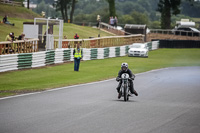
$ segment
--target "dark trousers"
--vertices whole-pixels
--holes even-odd
[[[80,59],[74,58],[74,71],[79,71]]]
[[[99,25],[99,23],[98,21],[96,26],[97,26],[98,29]]]
[[[130,92],[133,94],[134,91],[133,82],[132,80],[129,80],[130,86]],[[120,80],[118,85],[116,89],[117,89],[118,93],[119,92],[122,84],[122,81]]]

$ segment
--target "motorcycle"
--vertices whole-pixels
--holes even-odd
[[[120,89],[120,93],[119,91],[120,95],[119,100],[121,97],[122,95],[124,97],[124,101],[128,101],[129,100],[130,92],[130,84],[129,79],[130,81],[129,74],[125,73],[124,72],[121,76],[122,84]]]

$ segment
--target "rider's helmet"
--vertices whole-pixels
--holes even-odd
[[[126,72],[128,69],[128,64],[126,63],[122,63],[121,66],[122,71]]]

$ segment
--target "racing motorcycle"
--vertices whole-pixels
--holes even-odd
[[[121,97],[122,95],[124,97],[124,101],[128,101],[129,100],[130,92],[130,84],[129,79],[130,81],[129,74],[125,73],[124,72],[121,76],[122,84],[120,89],[120,93],[119,91],[120,95],[119,100]]]

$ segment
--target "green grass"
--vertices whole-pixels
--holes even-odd
[[[49,89],[77,84],[86,83],[94,81],[98,81],[112,78],[116,77],[119,70],[122,62],[126,62],[129,64],[129,68],[135,73],[139,73],[155,69],[163,68],[167,67],[190,66],[200,66],[200,49],[161,49],[154,51],[149,52],[149,58],[127,57],[128,56],[123,57],[111,58],[100,60],[82,61],[80,65],[80,72],[73,72],[73,63],[67,63],[59,65],[55,65],[42,68],[15,71],[0,73],[0,97],[17,94],[29,92],[45,90]]]
[[[8,25],[6,24],[0,23],[0,41],[5,41],[6,36],[11,32],[14,32],[17,37],[23,32],[23,22],[34,22],[34,18],[37,17],[35,18],[41,17],[41,16],[23,7],[19,7],[1,4],[0,7],[0,21],[2,21],[4,16],[7,15],[8,15],[8,21],[15,24],[15,26]],[[85,26],[80,26],[72,24],[64,23],[63,30],[63,38],[65,35],[69,38],[67,39],[73,39],[73,38],[76,32],[80,37],[80,39],[85,39],[91,37],[98,37],[99,31],[98,29],[93,28]],[[100,32],[101,36],[101,37],[106,36],[111,36],[113,35],[102,31]],[[58,28],[58,27],[54,26],[54,33],[56,33],[56,31],[58,36]]]
[[[3,16],[7,15],[9,19],[9,17],[14,18],[12,17],[16,18],[27,19],[32,19],[36,17],[41,17],[40,15],[24,7],[12,6],[13,5],[0,4],[0,16],[1,16],[5,17]],[[1,20],[2,22],[2,19]]]
[[[15,36],[19,36],[23,31],[23,22],[32,22],[35,17],[41,17],[41,16],[35,13],[30,10],[26,9],[28,8],[14,6],[2,4],[0,4],[0,21],[2,22],[5,15],[9,16],[8,17],[8,21],[15,24],[15,26],[8,25],[6,24],[0,23],[0,41],[5,41],[6,36],[11,32],[14,32],[15,34]]]
[[[81,26],[73,24],[68,23],[64,23],[63,33],[63,37],[65,35],[67,35],[68,40],[69,39],[73,39],[76,32],[79,35],[80,39],[88,39],[90,37],[98,37],[99,31],[98,29],[89,27],[87,26]],[[106,36],[112,36],[114,35],[101,31],[100,32],[101,37]]]
[[[10,23],[14,23],[16,25],[14,26],[9,25],[1,23],[0,24],[0,41],[5,41],[6,36],[11,32],[14,32],[15,33],[15,37],[16,36],[22,35],[21,34],[23,31],[23,22],[30,22],[34,21],[29,19],[13,18],[8,18],[10,22]],[[1,15],[0,18],[2,18]]]
[[[68,23],[64,23],[63,30],[63,38],[65,34],[66,36],[67,34],[68,39],[73,39],[73,38],[76,32],[80,37],[80,39],[85,39],[91,37],[98,37],[99,31],[98,29],[85,26],[79,26],[74,24]],[[11,32],[14,32],[15,34],[15,36],[19,36],[23,31],[23,22],[31,22],[35,21],[33,19],[29,19],[13,18],[9,18],[9,20],[11,23],[15,23],[15,26],[8,25],[6,24],[0,23],[0,41],[5,41],[6,35],[7,35]],[[100,32],[101,36],[113,36],[110,34],[102,31]],[[57,27],[55,25],[54,29],[54,33],[56,33],[56,31]],[[4,18],[0,16],[0,20],[2,18]],[[58,33],[58,30],[57,31]]]

